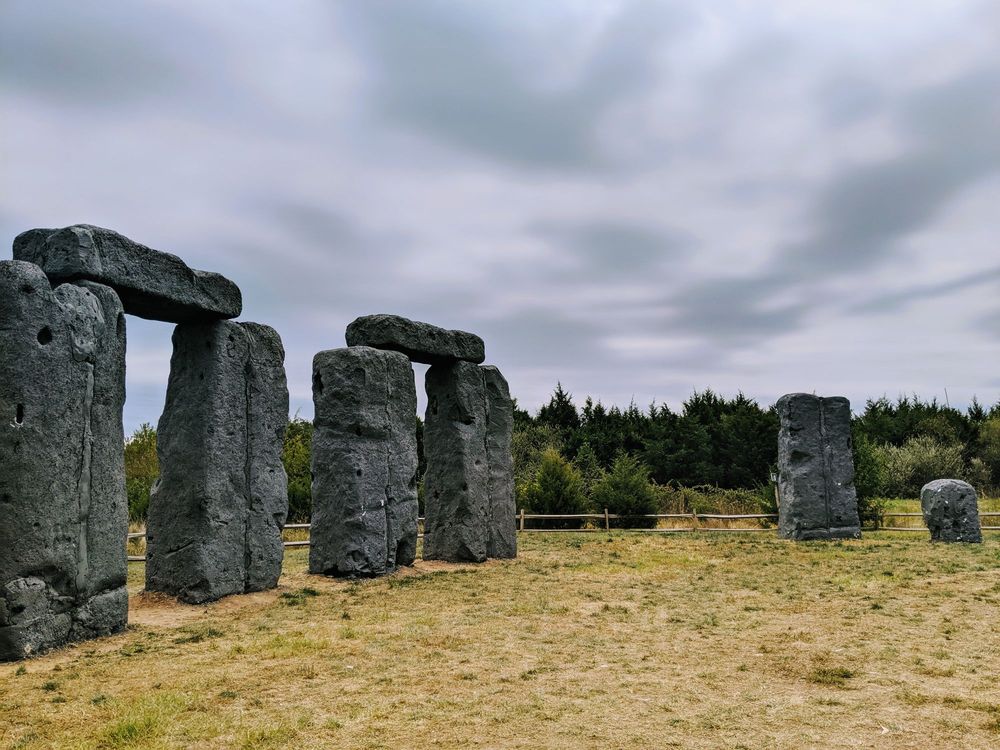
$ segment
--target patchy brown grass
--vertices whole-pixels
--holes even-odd
[[[763,535],[695,534],[670,536],[612,533],[523,535],[520,560],[469,566],[422,563],[387,579],[350,583],[307,575],[305,549],[291,550],[279,590],[193,608],[141,593],[142,565],[131,565],[132,623],[127,633],[0,668],[0,747],[23,748],[471,748],[841,748],[992,748],[1000,745],[1000,537],[991,534],[984,546],[938,545],[896,534],[869,535],[863,542],[791,544]]]

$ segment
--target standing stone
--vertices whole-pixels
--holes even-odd
[[[127,528],[122,421],[125,331],[121,303],[111,290],[96,284],[64,284],[53,291],[41,269],[27,262],[0,262],[0,616],[0,660],[15,660],[69,642],[122,631],[127,621],[126,561],[124,547]]]
[[[146,247],[112,230],[82,224],[59,229],[33,229],[16,236],[13,247],[14,258],[39,265],[53,282],[87,279],[109,286],[119,295],[126,313],[149,319],[178,323],[216,320],[237,317],[243,308],[240,290],[233,282],[218,274],[191,269],[177,256]]]
[[[484,366],[480,368],[484,377],[487,406],[487,427],[486,446],[489,471],[488,477],[489,517],[488,558],[515,558],[517,553],[516,510],[512,453],[513,405],[507,381],[495,366]]]
[[[982,542],[977,493],[971,485],[963,481],[951,479],[939,479],[928,483],[921,489],[921,506],[925,523],[930,531],[932,541],[978,543]]]
[[[779,535],[784,538],[799,540],[857,538],[861,535],[855,486],[852,450],[850,402],[844,397],[819,397],[810,394],[798,393],[782,396],[775,405],[780,419],[778,446],[779,482]]]
[[[424,431],[424,443],[427,466],[425,478],[425,529],[423,558],[455,562],[482,562],[487,558],[490,545],[490,498],[487,447],[488,420],[485,381],[482,369],[470,362],[455,361],[450,363],[432,365],[427,371],[425,384],[428,399]]]
[[[414,561],[417,535],[417,490],[416,395],[412,366],[404,354],[359,346],[319,352],[313,362],[314,431],[312,442],[312,520],[310,534],[310,572],[324,575],[358,577],[383,575]]]
[[[250,507],[247,519],[246,550],[246,591],[259,591],[276,587],[281,572],[284,550],[282,531],[288,512],[288,482],[282,459],[282,453],[289,412],[289,398],[284,364],[285,354],[280,336],[272,327],[247,321],[239,324],[248,335],[249,346],[249,365],[246,375],[249,408],[247,414]]]
[[[413,321],[399,316],[380,314],[359,317],[348,326],[346,336],[347,346],[364,346],[401,352],[414,361],[429,364],[446,364],[454,360],[461,360],[479,364],[485,360],[485,348],[483,340],[478,336],[462,331],[445,329],[425,323]]]
[[[280,457],[288,410],[288,395],[283,365],[284,353],[278,334],[268,327],[255,324],[221,321],[212,323],[179,325],[175,330],[166,405],[157,430],[160,477],[152,489],[147,524],[146,589],[174,595],[189,603],[202,603],[228,595],[274,587],[280,574],[283,552],[280,531],[287,514],[287,481]]]

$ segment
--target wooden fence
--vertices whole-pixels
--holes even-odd
[[[589,533],[611,531],[611,520],[634,519],[680,520],[689,520],[691,525],[666,527],[642,528],[615,527],[622,531],[663,534],[693,532],[752,532],[773,531],[776,527],[763,525],[734,527],[703,525],[703,521],[731,522],[736,521],[777,521],[778,514],[708,514],[702,513],[625,515],[609,513],[606,509],[603,513],[565,514],[529,514],[522,508],[516,516],[518,531],[524,533],[542,532],[547,533]],[[592,521],[597,523],[588,527],[563,529],[529,528],[527,522],[535,520],[571,520]],[[876,531],[909,532],[928,532],[927,527],[922,524],[914,526],[877,526],[865,530]],[[923,517],[921,513],[889,512],[883,514],[883,518]],[[307,547],[310,540],[284,541],[285,548]],[[308,530],[312,525],[308,523],[286,524],[284,530]],[[1000,512],[980,512],[980,519],[1000,517]],[[145,538],[145,532],[128,533],[128,540]],[[145,555],[130,556],[128,562],[145,562]],[[1000,531],[1000,526],[982,525],[982,531]],[[420,517],[417,523],[422,525],[424,518]]]
[[[880,525],[872,530],[887,531],[927,531],[926,525],[922,524],[914,526],[884,526]],[[897,518],[914,517],[922,519],[923,513],[907,512],[887,512],[882,514],[882,518]],[[982,519],[1000,517],[1000,512],[981,512],[979,514],[982,524]],[[1000,531],[1000,526],[995,526],[981,525],[982,531]]]

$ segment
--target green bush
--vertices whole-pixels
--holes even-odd
[[[721,488],[709,485],[690,487],[671,485],[654,485],[659,513],[683,513],[742,514],[775,513],[776,509],[773,486],[763,486],[757,489],[737,489]]]
[[[288,498],[289,502],[288,523],[304,523],[309,521],[311,516],[311,449],[313,426],[311,422],[296,417],[289,422],[282,450],[282,460],[288,479]]]
[[[885,445],[878,447],[875,451],[885,471],[885,480],[882,494],[893,497],[918,497],[924,484],[934,479],[947,478],[964,478],[966,474],[963,458],[963,446],[958,443],[944,443],[928,435],[920,435],[906,440],[902,446]]]
[[[649,469],[633,457],[623,453],[615,458],[610,472],[597,482],[591,494],[591,502],[596,510],[607,509],[610,513],[625,517],[611,520],[611,525],[620,528],[654,528],[658,519],[639,517],[657,513],[657,495],[649,480]]]
[[[533,480],[524,487],[524,506],[529,513],[538,514],[580,514],[586,512],[586,502],[583,490],[583,483],[578,471],[553,448],[548,448],[542,453],[537,472]],[[583,519],[546,519],[531,522],[533,526],[540,528],[580,528],[583,524]]]
[[[536,477],[545,451],[551,449],[561,453],[561,440],[558,432],[555,428],[545,425],[530,424],[522,429],[515,429],[512,436],[512,455],[514,471],[516,503],[518,507],[528,507],[527,494]]]
[[[599,507],[591,501],[594,489],[607,474],[599,463],[595,452],[588,442],[584,442],[573,461],[573,465],[580,474],[583,484],[584,493],[591,507]]]
[[[151,489],[159,475],[156,438],[156,431],[149,423],[144,423],[125,441],[124,460],[129,521],[144,521],[147,515]]]

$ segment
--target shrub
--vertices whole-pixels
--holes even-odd
[[[773,488],[765,486],[757,489],[729,489],[706,485],[691,487],[684,487],[672,485],[653,485],[658,497],[658,513],[696,513],[739,514],[776,513]]]
[[[613,520],[610,525],[621,528],[651,528],[656,526],[658,519],[638,517],[657,513],[656,493],[649,480],[649,469],[632,456],[622,453],[614,459],[611,470],[594,487],[591,500],[596,510],[606,509],[611,513],[626,517]]]
[[[579,514],[585,512],[586,506],[582,480],[576,469],[555,449],[549,448],[542,453],[536,476],[524,489],[524,504],[529,513],[546,514]],[[580,528],[583,523],[582,519],[547,519],[533,522],[538,528]]]
[[[963,446],[958,443],[945,444],[927,434],[908,439],[902,446],[885,445],[876,449],[885,470],[884,495],[899,497],[918,497],[922,486],[932,480],[942,478],[963,478],[965,475],[963,459]]]
[[[156,431],[149,423],[143,423],[126,441],[124,449],[124,459],[129,519],[133,521],[144,521],[147,514],[151,489],[159,474],[156,437]]]
[[[289,422],[282,450],[282,460],[288,479],[288,498],[289,502],[288,521],[295,523],[304,523],[309,521],[311,516],[311,447],[313,426],[311,422],[296,417]]]
[[[589,442],[584,442],[573,461],[573,465],[581,476],[585,496],[590,501],[595,488],[606,475],[605,471],[601,466],[594,451]],[[589,503],[593,507],[598,507],[595,503]]]
[[[515,429],[512,436],[512,454],[514,470],[516,500],[518,507],[529,507],[527,494],[536,477],[545,451],[551,449],[561,452],[561,439],[557,430],[549,426],[532,424],[522,429]]]

